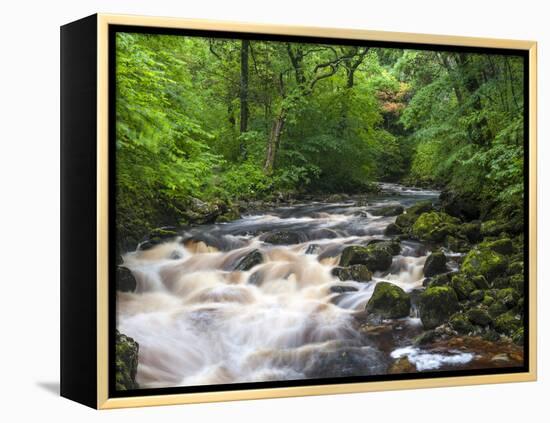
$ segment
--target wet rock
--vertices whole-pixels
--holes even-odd
[[[444,273],[448,270],[446,265],[447,259],[444,253],[440,251],[435,251],[428,256],[426,260],[423,268],[424,276],[429,277],[434,276],[438,274]]]
[[[235,265],[234,270],[239,271],[246,271],[263,262],[263,256],[259,250],[255,249],[246,255],[241,258]]]
[[[399,235],[403,233],[403,231],[401,227],[394,223],[390,223],[385,229],[384,231],[384,235],[389,236]]]
[[[490,283],[498,276],[504,273],[507,269],[508,264],[506,258],[502,255],[496,252],[486,248],[475,248],[467,254],[462,264],[461,271],[470,276],[483,275]]]
[[[135,379],[137,371],[139,347],[138,343],[133,339],[117,331],[116,330],[115,351],[115,381],[117,390],[127,390],[138,389],[139,387]]]
[[[296,232],[286,231],[275,231],[266,234],[259,238],[266,243],[277,245],[289,245],[298,244],[302,242],[306,241],[305,237]]]
[[[310,239],[314,240],[325,239],[333,239],[339,237],[339,234],[335,231],[331,229],[325,228],[321,228],[323,229],[318,229],[314,231],[311,235]]]
[[[311,355],[303,367],[303,371],[306,378],[351,377],[363,375],[380,374],[386,373],[389,365],[387,356],[377,349],[366,346],[361,347],[347,347],[334,351],[318,351]]]
[[[234,221],[240,219],[241,217],[239,210],[235,207],[231,207],[225,212],[217,217],[216,220],[217,223],[226,223]]]
[[[425,329],[432,329],[446,322],[452,314],[454,314],[458,309],[458,299],[453,289],[445,286],[438,287],[428,287],[421,296],[420,307],[420,317]]]
[[[505,234],[509,231],[509,227],[505,224],[496,220],[488,220],[481,223],[481,235],[484,237],[495,237],[500,235]]]
[[[372,280],[372,273],[366,265],[357,264],[359,265],[353,265],[346,267],[336,267],[331,270],[332,275],[343,281],[351,280],[359,282],[367,282]]]
[[[365,310],[370,314],[373,314],[379,316],[383,319],[393,319],[405,317],[409,315],[411,304],[410,296],[397,286],[388,282],[379,282],[375,288],[372,296],[368,302]]]
[[[395,240],[390,241],[378,240],[372,240],[368,242],[367,246],[377,249],[386,251],[393,256],[400,254],[401,250],[401,246],[399,241]]]
[[[118,266],[116,272],[116,286],[118,291],[127,292],[134,292],[137,286],[137,282],[131,271],[127,267]]]
[[[316,244],[309,244],[305,252],[307,255],[319,254],[319,253],[321,249],[320,245]]]
[[[400,205],[396,205],[392,206],[388,206],[375,209],[369,212],[374,216],[383,216],[387,217],[392,216],[396,216],[402,214],[404,211],[404,207]]]
[[[475,285],[473,283],[469,278],[462,274],[458,274],[453,276],[451,281],[451,285],[455,292],[459,300],[468,300],[470,293],[476,289]]]
[[[476,325],[482,326],[486,326],[492,323],[492,319],[486,310],[481,308],[474,308],[467,311],[466,314],[467,317],[470,322]]]
[[[148,238],[149,240],[160,241],[171,239],[179,235],[176,227],[168,226],[164,226],[166,227],[162,227],[154,229],[150,232]]]
[[[524,273],[524,264],[523,260],[518,260],[520,261],[514,261],[509,264],[508,273],[509,274],[511,275],[522,274]]]
[[[512,311],[507,312],[497,317],[494,321],[494,326],[495,330],[507,336],[511,336],[518,330],[523,326],[521,318]]]
[[[358,289],[354,287],[350,286],[340,285],[334,285],[330,287],[329,290],[332,293],[336,293],[340,294],[350,292],[354,292],[358,291]]]
[[[466,315],[462,313],[457,313],[452,316],[449,321],[450,326],[457,332],[462,335],[466,335],[474,331],[474,327]]]
[[[447,236],[457,232],[459,220],[443,212],[431,212],[423,214],[417,219],[412,228],[412,234],[419,240],[436,243],[444,241]]]
[[[340,266],[347,267],[345,266],[360,264],[366,265],[369,270],[374,271],[385,271],[391,266],[392,260],[392,256],[388,249],[378,247],[377,244],[366,246],[350,246],[345,248],[342,252],[340,260]]]
[[[445,286],[449,284],[451,279],[449,272],[444,274],[440,274],[429,278],[426,278],[424,286],[428,287],[437,286]]]
[[[407,212],[407,213],[399,215],[396,219],[395,221],[395,225],[399,227],[403,231],[408,231],[414,224],[418,218],[418,215]]]
[[[514,274],[516,275],[512,275],[509,279],[509,283],[510,287],[516,290],[517,292],[522,294],[524,291],[525,282],[525,278],[523,274]]]

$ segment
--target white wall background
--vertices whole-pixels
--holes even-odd
[[[545,2],[536,0],[500,1],[461,0],[455,2],[412,0],[334,0],[329,2],[289,0],[252,1],[240,0],[100,0],[60,1],[5,0],[2,4],[0,63],[0,96],[2,108],[0,128],[1,239],[0,244],[0,419],[6,422],[44,419],[66,421],[132,421],[227,422],[237,418],[240,422],[297,422],[381,421],[466,422],[470,421],[529,422],[547,421],[549,383],[548,332],[550,300],[546,283],[549,276],[545,261],[550,252],[546,238],[550,229],[545,216],[549,213],[548,199],[539,188],[539,382],[530,383],[253,401],[96,412],[57,396],[59,337],[59,25],[96,12],[141,14],[285,24],[338,27],[538,40],[539,44],[539,187],[550,184],[548,168],[544,169],[544,162],[550,160],[548,141],[550,99],[546,77],[550,71],[550,33]]]

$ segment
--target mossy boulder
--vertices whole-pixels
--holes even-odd
[[[485,293],[483,298],[481,302],[482,305],[486,307],[490,307],[495,301],[494,297],[486,293]]]
[[[375,209],[369,212],[374,216],[386,216],[384,217],[392,216],[396,216],[402,214],[404,211],[404,207],[400,205],[394,205],[390,206],[387,206]]]
[[[432,201],[428,200],[424,200],[426,201],[422,201],[418,202],[410,207],[406,209],[406,213],[411,215],[415,215],[419,216],[423,213],[425,213],[429,212],[433,210],[433,206]]]
[[[477,288],[481,290],[485,290],[489,289],[490,286],[486,278],[482,275],[476,275],[471,277],[471,279],[473,283]]]
[[[401,227],[394,223],[390,223],[385,229],[384,231],[384,235],[389,236],[400,235],[403,233],[403,229]]]
[[[516,275],[512,275],[509,279],[509,286],[514,289],[519,293],[524,293],[525,278],[523,274],[514,274]]]
[[[456,232],[458,227],[459,219],[454,218],[443,212],[430,212],[421,214],[412,227],[412,235],[420,240],[430,242],[435,242],[435,243],[444,241],[447,236]]]
[[[219,223],[225,223],[234,221],[240,219],[241,216],[239,210],[235,207],[231,207],[225,212],[216,218],[216,222]]]
[[[234,270],[239,271],[247,271],[257,265],[262,263],[264,260],[262,253],[259,250],[255,249],[250,252],[244,256],[239,259],[234,266]]]
[[[465,314],[461,313],[456,313],[450,318],[449,323],[452,328],[460,334],[466,335],[474,331],[474,327]]]
[[[400,215],[396,217],[395,224],[396,225],[404,231],[408,231],[414,224],[418,218],[418,215],[409,213],[408,212]]]
[[[222,214],[227,211],[227,205],[222,202],[206,202],[196,198],[190,198],[182,212],[183,221],[195,224],[203,224],[212,223]]]
[[[510,309],[516,306],[520,297],[517,291],[513,288],[506,288],[500,289],[497,293],[496,298],[509,309]]]
[[[424,286],[428,287],[437,286],[445,286],[449,284],[451,280],[451,274],[447,273],[443,274],[440,274],[426,279]]]
[[[489,220],[482,222],[480,231],[483,237],[495,237],[507,232],[508,228],[507,225],[500,222],[496,220]]]
[[[490,241],[486,241],[480,244],[480,248],[486,248],[503,255],[510,255],[514,253],[515,249],[512,242],[509,238],[503,238],[498,240]]]
[[[470,278],[462,274],[458,274],[453,276],[451,281],[451,285],[455,292],[459,300],[467,300],[472,292],[477,288],[473,283]]]
[[[423,272],[425,277],[429,277],[434,276],[438,274],[444,273],[448,270],[446,265],[447,259],[444,253],[440,251],[434,251],[428,256],[426,260],[423,268]]]
[[[367,246],[369,247],[386,251],[393,256],[400,254],[401,250],[401,246],[399,241],[395,240],[390,241],[378,240],[371,240]]]
[[[138,343],[133,339],[117,331],[116,330],[115,349],[115,381],[117,390],[125,390],[138,389],[139,387],[135,379],[137,371],[139,347]]]
[[[372,273],[366,265],[358,264],[345,267],[336,267],[331,270],[332,275],[343,281],[351,280],[359,282],[367,282],[372,280]]]
[[[419,308],[421,320],[425,329],[432,329],[446,322],[459,308],[457,295],[452,288],[444,286],[438,286],[436,287],[429,287],[423,292],[420,298],[420,306]]]
[[[366,306],[366,310],[369,314],[373,314],[384,319],[393,319],[405,317],[409,315],[411,304],[410,296],[402,289],[395,285],[388,282],[379,282],[375,287],[373,294]]]
[[[369,270],[374,271],[385,271],[391,266],[392,260],[392,255],[386,247],[378,247],[378,244],[373,244],[368,246],[350,246],[345,248],[342,252],[339,265],[343,267],[360,264],[366,265]]]
[[[485,248],[475,248],[467,254],[462,264],[461,269],[462,272],[470,276],[483,275],[490,283],[498,276],[505,272],[508,264],[506,258],[502,255],[492,250]]]
[[[485,309],[481,308],[474,308],[467,311],[466,315],[469,321],[473,324],[481,326],[487,326],[492,323],[492,318]]]
[[[523,274],[524,272],[524,264],[523,260],[517,260],[519,261],[514,261],[509,264],[508,270],[508,274],[510,275]]]
[[[478,289],[476,289],[469,294],[469,300],[474,302],[477,303],[481,302],[484,299],[485,295],[483,291]]]
[[[507,312],[508,308],[501,302],[503,301],[494,300],[494,302],[488,307],[488,311],[489,315],[493,318],[495,318]]]
[[[494,327],[496,331],[503,334],[508,336],[512,336],[516,331],[522,327],[522,322],[521,318],[512,311],[507,312],[497,317],[494,321]]]

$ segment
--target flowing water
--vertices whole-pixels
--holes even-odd
[[[347,246],[366,244],[371,240],[384,238],[384,229],[396,217],[377,217],[370,213],[378,207],[397,204],[407,207],[421,200],[437,198],[439,192],[405,188],[392,184],[382,184],[382,192],[375,196],[356,198],[334,203],[312,202],[277,208],[267,212],[247,215],[231,223],[204,225],[182,232],[181,237],[146,250],[126,253],[123,265],[132,271],[137,281],[136,293],[117,293],[117,327],[123,333],[135,339],[140,345],[137,381],[142,388],[181,386],[380,374],[386,374],[399,357],[407,357],[417,371],[456,368],[471,361],[475,354],[458,350],[424,351],[412,346],[412,339],[423,330],[413,302],[410,317],[373,325],[364,325],[364,310],[376,284],[382,280],[389,281],[412,293],[422,286],[424,262],[429,251],[421,243],[402,241],[400,254],[394,257],[389,272],[375,273],[372,282],[341,281],[331,275],[331,269],[338,264],[340,252]],[[293,245],[273,245],[262,241],[268,232],[287,231],[294,233],[301,242]],[[263,262],[246,271],[234,271],[241,259],[256,250],[262,253]]]

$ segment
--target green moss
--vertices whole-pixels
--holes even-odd
[[[407,213],[399,215],[396,219],[395,222],[396,225],[403,230],[406,230],[413,226],[416,221],[418,217],[416,214],[411,214],[407,212]]]
[[[116,389],[121,390],[138,389],[139,387],[135,379],[137,371],[139,346],[133,339],[125,335],[121,334],[116,330],[115,351],[115,375]]]
[[[378,246],[378,244],[373,244],[366,247],[364,246],[350,246],[345,248],[342,252],[339,265],[345,267],[351,265],[361,264],[367,266],[370,271],[382,271],[386,270],[391,266],[392,260],[392,255],[389,251],[390,247],[382,245],[383,246]]]
[[[474,327],[463,313],[457,313],[452,316],[449,321],[450,326],[456,331],[460,334],[467,334],[471,333],[474,329]]]
[[[519,345],[523,345],[524,343],[524,331],[523,327],[522,327],[517,330],[516,330],[512,336],[512,340],[515,344]]]
[[[446,272],[448,267],[446,265],[447,259],[444,253],[440,251],[435,251],[429,255],[426,260],[423,269],[424,276],[429,277]]]
[[[500,315],[506,312],[509,309],[500,301],[496,301],[496,300],[489,306],[488,311],[489,315],[493,318],[495,318]]]
[[[508,273],[511,275],[522,274],[524,273],[524,264],[523,260],[518,260],[520,261],[515,261],[511,262],[508,269]]]
[[[367,282],[372,280],[372,274],[366,265],[352,265],[347,267],[337,267],[332,269],[332,275],[343,281],[351,280],[361,282]]]
[[[480,275],[476,275],[471,278],[471,279],[474,284],[478,289],[485,290],[489,289],[489,284],[487,280],[484,276]]]
[[[469,242],[474,243],[478,242],[481,238],[481,224],[478,222],[471,222],[469,223],[465,223],[460,226],[459,230],[459,234],[464,238],[468,239]]]
[[[410,300],[410,296],[397,286],[388,282],[379,282],[375,288],[372,296],[368,302],[366,307],[366,311],[386,319],[392,319],[405,317],[409,315],[411,303]]]
[[[468,320],[472,323],[476,325],[482,326],[486,326],[492,323],[492,319],[486,310],[481,308],[475,308],[467,311],[466,315],[467,315]]]
[[[445,286],[428,287],[421,295],[420,300],[420,317],[423,324],[426,329],[434,328],[446,322],[450,316],[458,310],[458,299],[455,292],[452,288]]]
[[[494,302],[495,301],[493,297],[487,294],[485,294],[482,300],[481,304],[487,307],[491,306]]]
[[[485,248],[493,251],[500,254],[505,255],[510,255],[514,253],[514,247],[511,240],[508,238],[503,238],[498,240],[482,242],[479,246],[481,248]]]
[[[421,201],[417,203],[406,209],[406,214],[416,215],[418,216],[423,213],[429,212],[433,210],[433,206],[431,201],[429,200],[424,200],[426,201]]]
[[[516,306],[519,299],[519,295],[515,289],[511,288],[507,288],[501,289],[497,292],[496,298],[509,309]]]
[[[514,334],[518,330],[522,327],[522,322],[521,318],[514,313],[510,311],[497,317],[494,321],[494,325],[495,329],[500,333],[510,336]]]
[[[450,234],[457,233],[459,220],[441,212],[427,212],[429,213],[424,213],[417,219],[412,228],[412,234],[417,238],[424,241],[433,242],[441,242]]]
[[[507,226],[496,220],[489,220],[481,223],[481,236],[486,237],[497,236],[506,231]]]
[[[470,276],[482,275],[490,282],[496,278],[499,275],[506,271],[507,267],[507,261],[504,256],[489,249],[485,248],[475,248],[468,253],[463,262],[461,268],[462,272]]]
[[[522,294],[524,291],[525,278],[523,274],[516,274],[512,276],[511,276],[509,280],[510,282],[510,287],[514,289],[519,293]]]
[[[462,274],[458,274],[453,276],[451,281],[451,285],[455,292],[459,300],[467,300],[469,297],[471,292],[475,290],[476,288],[471,279],[466,276]]]
[[[470,245],[467,241],[462,238],[457,237],[448,235],[450,236],[446,236],[445,244],[448,249],[454,252],[464,253],[470,250],[471,246]]]
[[[477,303],[482,301],[485,295],[483,291],[478,289],[476,289],[469,294],[469,299],[472,301]]]

